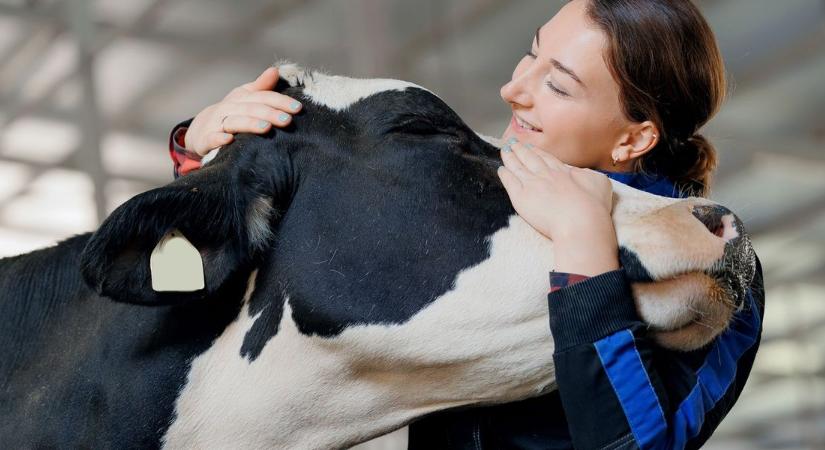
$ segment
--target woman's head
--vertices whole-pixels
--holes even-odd
[[[700,12],[689,0],[573,0],[537,31],[531,50],[517,65],[511,81],[501,88],[501,97],[511,105],[514,116],[504,134],[505,138],[514,137],[542,148],[571,165],[617,171],[643,171],[667,176],[694,195],[707,195],[710,175],[716,164],[715,150],[697,131],[717,112],[725,96],[725,77],[723,63],[713,34]],[[518,122],[527,122],[535,131],[520,127]]]

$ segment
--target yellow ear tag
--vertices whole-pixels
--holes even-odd
[[[190,292],[203,289],[205,285],[203,263],[200,253],[176,228],[165,235],[154,249],[150,257],[150,270],[153,290],[159,292],[173,291],[178,292]]]

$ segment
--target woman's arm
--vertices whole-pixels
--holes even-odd
[[[666,350],[654,344],[636,310],[629,282],[623,269],[618,269],[617,248],[610,214],[612,187],[600,174],[563,165],[550,154],[513,142],[501,150],[504,167],[499,173],[515,209],[530,225],[553,241],[556,269],[592,277],[562,288],[557,283],[574,280],[576,276],[551,273],[551,291],[548,295],[551,331],[555,342],[554,356],[557,385],[574,445],[581,449],[663,448],[696,448],[707,439],[736,401],[751,369],[761,335],[764,294],[760,265],[746,300],[746,307],[732,318],[730,327],[705,348],[687,353]]]
[[[705,348],[688,353],[666,350],[655,345],[635,309],[629,283],[622,269],[608,272],[559,289],[558,282],[566,277],[558,275],[548,295],[551,331],[556,345],[554,356],[557,384],[575,448],[590,449],[654,448],[659,449],[698,448],[706,441],[735,403],[749,375],[761,337],[764,296],[761,267],[757,259],[757,273],[746,299],[746,307],[734,316],[728,329]]]
[[[175,178],[201,167],[201,159],[211,150],[231,143],[234,139],[234,134],[245,132],[259,134],[268,133],[273,127],[286,127],[291,121],[292,115],[298,113],[302,108],[301,103],[290,97],[273,91],[279,78],[278,68],[269,67],[255,80],[232,89],[221,101],[205,108],[194,117],[175,126],[170,134],[169,151],[173,161]]]

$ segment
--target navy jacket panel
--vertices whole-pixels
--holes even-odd
[[[627,442],[620,447],[651,449],[695,448],[704,443],[737,399],[752,366],[761,335],[764,295],[760,266],[757,259],[757,275],[746,298],[744,309],[736,313],[728,329],[703,349],[687,353],[662,349],[654,344],[645,325],[632,309],[616,311],[616,304],[629,298],[629,285],[622,270],[610,272],[550,294],[551,329],[557,346],[554,358],[558,385],[574,445],[578,448],[614,448],[618,439],[626,437]],[[596,314],[598,310],[612,311],[608,316]],[[604,403],[607,398],[617,400]]]
[[[701,349],[690,352],[671,351],[655,345],[635,310],[627,279],[622,269],[606,273],[549,294],[551,329],[556,343],[555,360],[558,391],[537,398],[501,405],[451,410],[430,415],[410,425],[409,449],[543,449],[566,448],[589,449],[668,449],[699,448],[710,436],[737,400],[750,372],[761,337],[764,296],[761,265],[757,259],[757,274],[750,288],[744,309],[736,314],[728,330]]]

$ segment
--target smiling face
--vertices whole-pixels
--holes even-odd
[[[547,23],[540,28],[533,39],[531,51],[523,57],[514,70],[511,81],[501,88],[501,97],[512,107],[513,115],[502,139],[514,137],[552,154],[564,162],[574,166],[616,171],[629,169],[625,160],[624,165],[612,166],[613,152],[627,142],[629,134],[639,126],[625,118],[620,101],[619,86],[612,77],[604,57],[607,42],[605,34],[589,21],[586,11],[587,1],[575,0],[566,5]],[[523,127],[521,122],[526,122],[533,130]]]

